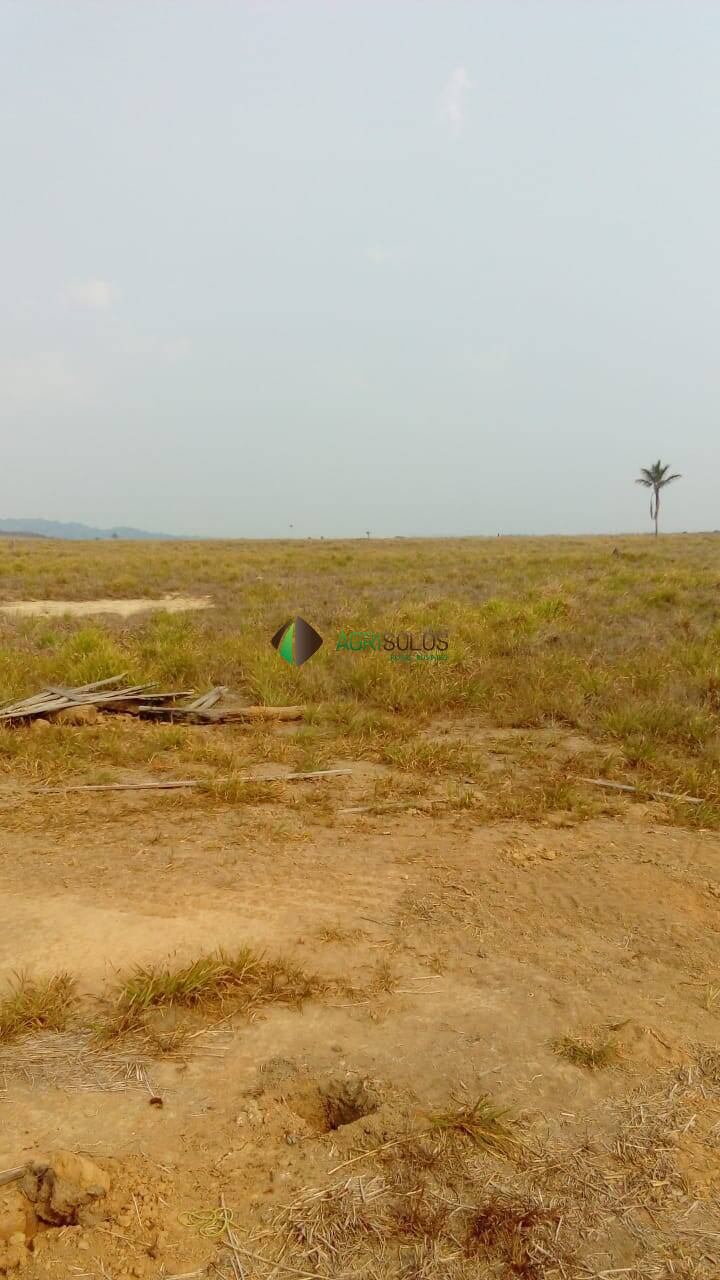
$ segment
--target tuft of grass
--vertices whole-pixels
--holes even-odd
[[[372,995],[389,994],[393,993],[397,989],[398,983],[398,978],[391,965],[387,961],[383,960],[377,964],[372,974],[369,986],[369,990]]]
[[[610,1038],[598,1046],[585,1039],[571,1036],[565,1036],[556,1040],[553,1044],[555,1052],[577,1066],[592,1071],[602,1069],[615,1064],[618,1060],[618,1052],[615,1043]]]
[[[173,969],[168,965],[156,967],[140,968],[121,982],[118,1003],[126,1009],[143,1015],[153,1008],[176,1006],[190,1008],[210,1001],[221,1000],[232,988],[243,985],[258,962],[249,949],[244,949],[232,960],[221,952],[200,957],[187,965]]]
[[[204,782],[199,790],[206,797],[229,803],[252,806],[270,803],[279,803],[282,799],[282,791],[279,782],[228,777],[215,780],[211,779]]]
[[[716,1089],[720,1089],[720,1050],[701,1045],[697,1046],[695,1055],[697,1063],[705,1079]]]
[[[448,1139],[466,1140],[476,1147],[508,1156],[517,1145],[517,1139],[513,1134],[507,1119],[508,1109],[494,1106],[487,1095],[482,1095],[473,1103],[457,1101],[443,1111],[435,1113],[431,1118],[430,1130]]]
[[[317,936],[319,941],[329,944],[351,944],[356,943],[368,936],[363,929],[357,928],[347,928],[339,923],[325,926],[319,930]]]
[[[702,1006],[706,1011],[710,1012],[714,1011],[720,996],[720,987],[710,983],[705,985],[702,1001]]]
[[[33,979],[23,974],[17,975],[14,987],[0,1002],[0,1043],[9,1043],[24,1035],[43,1030],[63,1030],[67,1025],[76,1003],[76,981],[69,973],[62,972],[52,977],[44,979]]]
[[[261,1004],[276,1003],[300,1005],[305,1000],[323,993],[327,986],[323,980],[282,959],[268,959],[246,946],[232,955],[223,950],[200,956],[188,964],[175,967],[168,964],[138,968],[119,981],[113,1015],[97,1027],[97,1034],[104,1039],[112,1039],[129,1032],[139,1032],[147,1026],[147,1019],[153,1011],[170,1009],[201,1010],[221,1009],[233,1012],[247,1012]]]

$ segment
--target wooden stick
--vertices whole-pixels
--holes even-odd
[[[632,793],[647,795],[653,797],[674,800],[694,804],[702,804],[707,802],[700,798],[658,790],[633,786],[602,779],[579,776],[578,780],[591,785]]]
[[[352,774],[352,770],[342,768],[276,775],[269,777],[258,777],[243,775],[237,778],[227,777],[211,779],[168,780],[156,782],[76,785],[61,787],[34,787],[26,789],[29,793],[40,794],[94,793],[133,790],[151,790],[192,788],[235,781],[244,782],[280,782],[310,780],[317,778]]]
[[[116,683],[126,676],[128,672],[124,671],[116,675],[106,679],[74,688],[73,692],[78,693],[87,693]]]
[[[24,1165],[0,1172],[0,1186],[8,1184],[21,1178],[25,1171],[27,1166]]]
[[[127,673],[123,672],[115,676],[93,683],[75,687],[59,687],[59,690],[64,693],[77,694],[84,694],[94,692],[102,688],[118,683]],[[52,686],[46,686],[46,689],[54,692],[58,690]]]
[[[301,719],[307,709],[302,705],[282,707],[254,706],[236,708],[192,707],[177,707],[159,708],[151,704],[141,705],[138,709],[140,714],[149,718],[166,718],[172,720],[203,724],[227,723],[254,720],[288,721]]]
[[[111,702],[105,699],[97,705],[106,706],[111,710],[117,703],[126,701],[135,705],[141,703],[148,697],[152,699],[152,704],[168,700],[192,696],[193,690],[159,691],[147,694],[141,690],[136,693],[119,690],[116,697]]]
[[[260,705],[228,710],[210,714],[209,719],[225,717],[229,719],[292,720],[302,718],[306,710],[304,705],[283,706],[273,707]]]

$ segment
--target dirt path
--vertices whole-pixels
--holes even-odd
[[[161,610],[170,613],[199,610],[213,607],[209,598],[177,595],[169,595],[156,599],[148,598],[128,599],[112,598],[89,600],[35,600],[15,601],[0,605],[0,613],[20,617],[56,617],[71,616],[75,617],[110,614],[126,618],[142,613]]]
[[[253,1021],[223,1027],[186,1060],[152,1065],[152,1087],[165,1098],[162,1109],[150,1108],[144,1087],[107,1092],[65,1092],[36,1072],[27,1077],[0,1069],[0,1169],[59,1145],[110,1159],[125,1199],[141,1187],[167,1239],[160,1252],[168,1274],[190,1270],[207,1257],[209,1243],[179,1212],[214,1204],[221,1187],[251,1219],[319,1180],[362,1139],[364,1120],[329,1135],[318,1126],[317,1088],[340,1073],[372,1079],[384,1099],[383,1124],[415,1107],[441,1106],[455,1091],[486,1093],[543,1122],[552,1136],[581,1132],[596,1110],[630,1093],[647,1072],[669,1069],[691,1046],[715,1041],[717,1015],[705,992],[720,970],[720,837],[658,826],[650,814],[573,826],[477,825],[468,817],[350,817],[330,827],[315,822],[269,838],[243,828],[234,809],[152,798],[87,800],[79,829],[0,834],[3,929],[0,935],[0,971],[77,972],[83,992],[100,995],[119,970],[248,942],[371,993],[360,1001],[336,997],[261,1012]],[[552,1041],[631,1019],[630,1058],[623,1069],[588,1073],[557,1055]],[[83,1261],[81,1233],[47,1247],[55,1275]],[[160,1276],[159,1262],[135,1243],[128,1275]],[[90,1248],[108,1245],[107,1266],[120,1266],[109,1239],[90,1234]],[[27,1257],[28,1274],[46,1275],[40,1260]],[[383,1125],[368,1132],[383,1141]]]

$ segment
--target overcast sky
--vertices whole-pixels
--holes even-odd
[[[632,478],[659,455],[684,477],[667,491],[660,519],[667,530],[719,528],[720,333],[720,3],[626,0],[324,0],[45,0],[0,0],[0,410],[4,461],[0,474],[0,516],[34,516],[222,536],[327,536],[650,530],[647,495]]]

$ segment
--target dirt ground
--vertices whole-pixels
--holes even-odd
[[[209,608],[212,603],[205,597],[197,597],[174,595],[159,598],[74,600],[19,600],[0,605],[0,613],[20,617],[82,617],[106,614],[126,618],[159,610],[170,614]]]
[[[305,1276],[565,1276],[720,1276],[720,1096],[715,1055],[719,961],[720,834],[663,824],[661,804],[617,800],[613,813],[580,824],[559,813],[537,822],[481,825],[471,813],[338,813],[361,805],[373,765],[340,759],[351,775],[294,785],[324,791],[323,811],[263,807],[262,819],[196,797],[143,793],[43,798],[24,823],[13,821],[0,834],[2,913],[0,971],[76,972],[84,997],[102,997],[120,971],[247,943],[338,982],[331,993],[288,1007],[272,1005],[244,1017],[205,1019],[179,1053],[148,1058],[119,1048],[99,1057],[80,1034],[39,1035],[0,1052],[0,1170],[61,1148],[84,1152],[112,1176],[106,1217],[96,1225],[49,1229],[7,1245],[1,1268],[30,1277]],[[299,1230],[290,1210],[313,1188],[372,1201],[393,1176],[381,1162],[404,1147],[391,1145],[456,1099],[486,1096],[510,1110],[523,1158],[488,1150],[470,1154],[475,1187],[558,1211],[554,1245],[506,1246],[492,1230],[470,1260],[453,1248],[458,1230],[402,1229],[396,1251],[367,1224],[365,1242]],[[610,1036],[619,1054],[609,1066],[594,1071],[557,1051],[563,1036],[598,1042]],[[361,1099],[333,1121],[332,1096]],[[564,1231],[572,1229],[572,1259],[555,1252]],[[435,1197],[461,1196],[450,1174]],[[17,1206],[18,1190],[5,1187],[6,1212]],[[228,1251],[228,1220],[238,1248]]]

